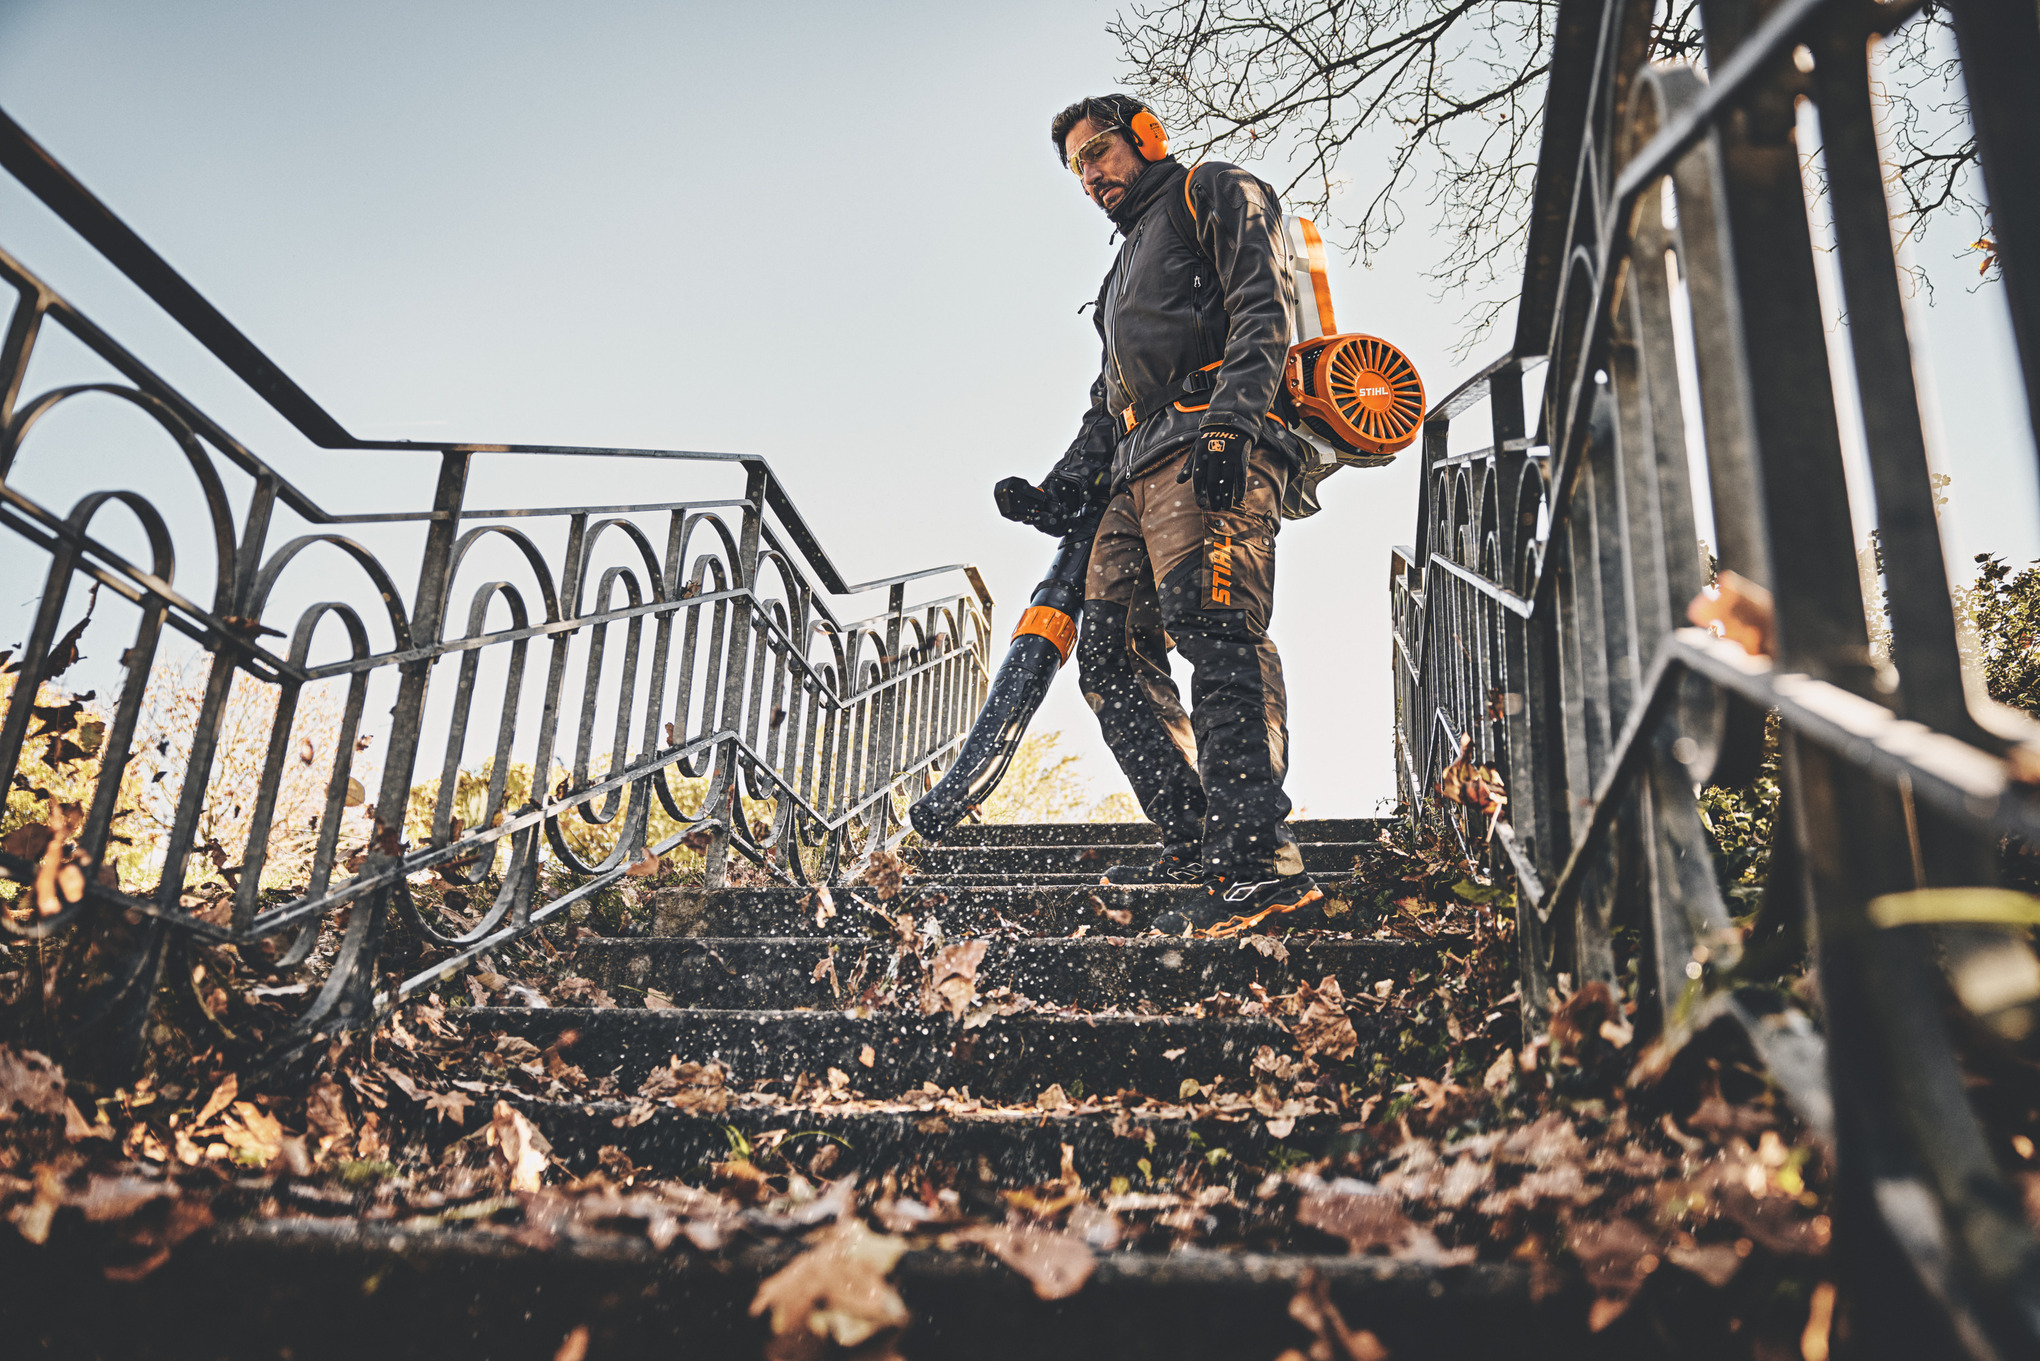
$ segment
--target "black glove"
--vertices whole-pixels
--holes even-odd
[[[994,486],[995,498],[1000,514],[1007,519],[1032,526],[1054,536],[1062,536],[1082,513],[1085,496],[1083,487],[1072,480],[1052,473],[1039,488],[1020,477],[1008,477]]]
[[[1204,511],[1221,512],[1234,510],[1243,503],[1246,489],[1246,463],[1254,442],[1240,431],[1223,426],[1207,426],[1201,430],[1190,448],[1176,482],[1191,481],[1198,504]]]

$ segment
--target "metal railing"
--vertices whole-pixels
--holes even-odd
[[[0,274],[14,294],[0,362],[0,534],[9,561],[45,564],[30,633],[15,652],[0,734],[0,777],[14,825],[47,817],[48,838],[10,839],[0,873],[26,887],[0,913],[6,931],[42,939],[126,924],[121,958],[80,1015],[103,1053],[135,1054],[168,960],[193,942],[267,947],[270,971],[301,980],[267,994],[307,998],[291,1032],[299,1041],[352,1026],[684,845],[705,855],[707,883],[721,884],[732,848],[783,881],[829,880],[847,851],[881,844],[895,824],[895,797],[925,786],[967,732],[986,694],[990,596],[975,568],[955,565],[847,585],[763,458],[673,451],[370,441],[354,438],[12,122],[0,114],[0,164],[318,449],[395,452],[429,461],[436,481],[428,507],[339,514],[294,485],[14,259],[0,252]],[[122,452],[121,474],[174,467],[197,490],[169,514],[141,494],[87,485],[37,497],[27,484],[64,486],[75,452],[55,425],[81,405],[110,403],[142,413],[148,429]],[[476,505],[484,460],[514,487],[547,464],[573,463],[576,478],[680,492],[626,505]],[[53,682],[76,657],[81,619],[102,631],[133,621],[111,696],[89,711],[91,740],[72,742],[79,711]],[[59,332],[107,376],[24,395],[32,363]],[[153,711],[180,641],[199,678],[186,706],[167,719]],[[487,902],[464,914],[410,887],[423,872]],[[405,978],[381,956],[393,920],[409,929],[416,972]],[[839,620],[828,598],[876,593],[885,606],[871,618]],[[219,764],[231,739],[242,747],[249,788],[223,790]],[[141,781],[155,736],[189,763]],[[127,883],[114,863],[147,832],[148,853]],[[316,734],[301,719],[316,695],[329,695]],[[945,576],[934,598],[908,600],[910,586]],[[376,535],[397,543],[409,561],[369,548]],[[714,496],[716,476],[742,490]]]
[[[1562,0],[1517,335],[1509,353],[1436,406],[1427,424],[1416,540],[1391,562],[1399,782],[1413,811],[1443,785],[1459,799],[1436,803],[1469,847],[1516,878],[1525,1020],[1537,1022],[1559,987],[1628,982],[1672,1051],[1703,1029],[1738,1026],[1807,1124],[1836,1150],[1837,1245],[1855,1348],[1873,1354],[2011,1356],[2040,1350],[2040,1257],[2009,1174],[2018,1157],[1971,1105],[1965,1075],[1980,1049],[2013,1044],[2040,999],[2002,981],[2035,978],[2025,931],[1989,926],[1999,838],[2040,834],[2040,793],[2016,775],[2037,753],[2033,726],[1966,701],[1882,176],[1867,47],[1919,9],[1851,0],[1700,0],[1709,73],[1646,62],[1653,6],[1645,0]],[[2040,357],[2040,200],[2040,27],[2032,4],[1951,3],[2030,406]],[[1872,657],[1852,519],[1796,130],[1804,100],[1816,121],[1868,461],[1889,628],[1888,658]],[[1740,921],[1725,904],[1696,790],[1749,784],[1762,758],[1767,715],[1775,715],[1780,792],[1765,901]],[[1698,429],[1719,579],[1698,536],[1688,427]],[[1783,987],[1779,959],[1809,961],[1821,1024]],[[1447,433],[1486,406],[1486,448],[1454,453]],[[1525,368],[1546,365],[1534,430],[1525,409]]]

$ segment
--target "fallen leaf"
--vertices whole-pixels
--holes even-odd
[[[1040,1093],[1035,1100],[1035,1105],[1041,1110],[1057,1110],[1066,1109],[1072,1104],[1065,1090],[1060,1083],[1052,1085]]]
[[[1345,1011],[1342,994],[1336,978],[1328,974],[1315,989],[1308,982],[1300,982],[1297,991],[1298,1017],[1289,1027],[1300,1049],[1311,1058],[1341,1062],[1351,1057],[1358,1049],[1358,1035]]]
[[[625,877],[640,878],[649,877],[657,874],[663,866],[662,860],[647,848],[643,848],[639,857],[625,871]]]
[[[1338,1178],[1326,1184],[1313,1178],[1297,1204],[1296,1222],[1346,1240],[1352,1253],[1365,1253],[1378,1249],[1394,1250],[1410,1240],[1414,1227],[1402,1208],[1400,1198],[1369,1183],[1349,1178]]]
[[[875,1233],[854,1216],[844,1216],[810,1240],[810,1248],[760,1285],[749,1310],[753,1317],[770,1310],[772,1331],[779,1336],[806,1333],[849,1347],[860,1346],[882,1330],[904,1327],[911,1318],[904,1301],[886,1278],[908,1246],[904,1239]]]
[[[1091,1248],[1081,1239],[1069,1233],[1037,1226],[977,1225],[957,1232],[958,1240],[978,1244],[1030,1282],[1038,1299],[1051,1300],[1066,1298],[1080,1290],[1096,1267]]]
[[[251,1102],[235,1102],[224,1117],[221,1137],[231,1151],[235,1161],[247,1166],[266,1167],[280,1158],[283,1152],[284,1137],[280,1121]]]
[[[429,1092],[425,1097],[425,1107],[443,1121],[450,1120],[458,1126],[464,1124],[465,1113],[473,1103],[470,1097],[459,1091]]]
[[[495,1104],[492,1122],[486,1133],[486,1142],[494,1149],[498,1165],[508,1172],[511,1190],[536,1193],[540,1188],[551,1149],[549,1143],[530,1120],[506,1101],[498,1100]]]
[[[988,944],[983,938],[942,947],[929,962],[921,1000],[922,1014],[945,1012],[959,1019],[966,1014],[975,995],[976,977]]]
[[[1284,964],[1289,961],[1289,952],[1283,942],[1272,936],[1261,934],[1248,934],[1240,937],[1240,948],[1245,949],[1251,948],[1263,956]]]
[[[1704,587],[1687,606],[1687,618],[1693,624],[1738,645],[1751,656],[1768,658],[1775,655],[1775,605],[1769,590],[1731,571],[1723,570],[1718,573],[1714,584]]]
[[[1729,1283],[1746,1259],[1729,1242],[1689,1246],[1675,1245],[1668,1248],[1664,1256],[1668,1261],[1698,1277],[1710,1286],[1718,1289]]]
[[[865,1044],[860,1049],[858,1061],[861,1065],[869,1069],[875,1065],[875,1048],[869,1044]]]
[[[1385,1361],[1390,1354],[1371,1331],[1350,1329],[1332,1301],[1327,1284],[1317,1272],[1305,1270],[1289,1306],[1290,1317],[1311,1332],[1318,1341],[1309,1354],[1308,1361]],[[1287,1356],[1297,1356],[1302,1361],[1302,1354],[1292,1351],[1277,1360],[1286,1361]]]
[[[218,1085],[194,1118],[193,1127],[201,1127],[208,1123],[214,1116],[228,1107],[238,1098],[238,1074],[230,1073]]]
[[[1589,1321],[1592,1331],[1599,1331],[1621,1316],[1646,1279],[1660,1264],[1652,1237],[1632,1219],[1620,1218],[1611,1220],[1574,1222],[1567,1232],[1567,1246],[1580,1263],[1584,1277],[1597,1296]]]
[[[701,1114],[721,1114],[728,1107],[727,1069],[719,1063],[683,1063],[674,1055],[665,1066],[653,1070],[639,1088],[639,1095],[652,1100],[662,1100],[679,1110]]]
[[[590,1331],[586,1324],[577,1327],[568,1334],[556,1351],[553,1361],[585,1361],[589,1349]]]

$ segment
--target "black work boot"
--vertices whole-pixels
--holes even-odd
[[[1159,914],[1153,927],[1163,934],[1225,939],[1255,932],[1272,934],[1319,922],[1319,914],[1308,908],[1324,896],[1309,874],[1301,871],[1285,876],[1262,877],[1252,874],[1213,873],[1206,880],[1205,893],[1190,905]]]
[[[1121,886],[1164,885],[1195,885],[1203,882],[1205,874],[1197,845],[1173,844],[1165,846],[1159,858],[1149,865],[1122,865],[1111,867],[1099,880],[1100,885]]]

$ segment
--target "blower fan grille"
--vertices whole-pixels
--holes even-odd
[[[1325,429],[1335,441],[1368,454],[1393,454],[1414,442],[1425,412],[1424,389],[1413,364],[1397,348],[1374,336],[1341,333],[1294,347],[1289,354],[1287,381],[1294,403],[1315,428]]]

